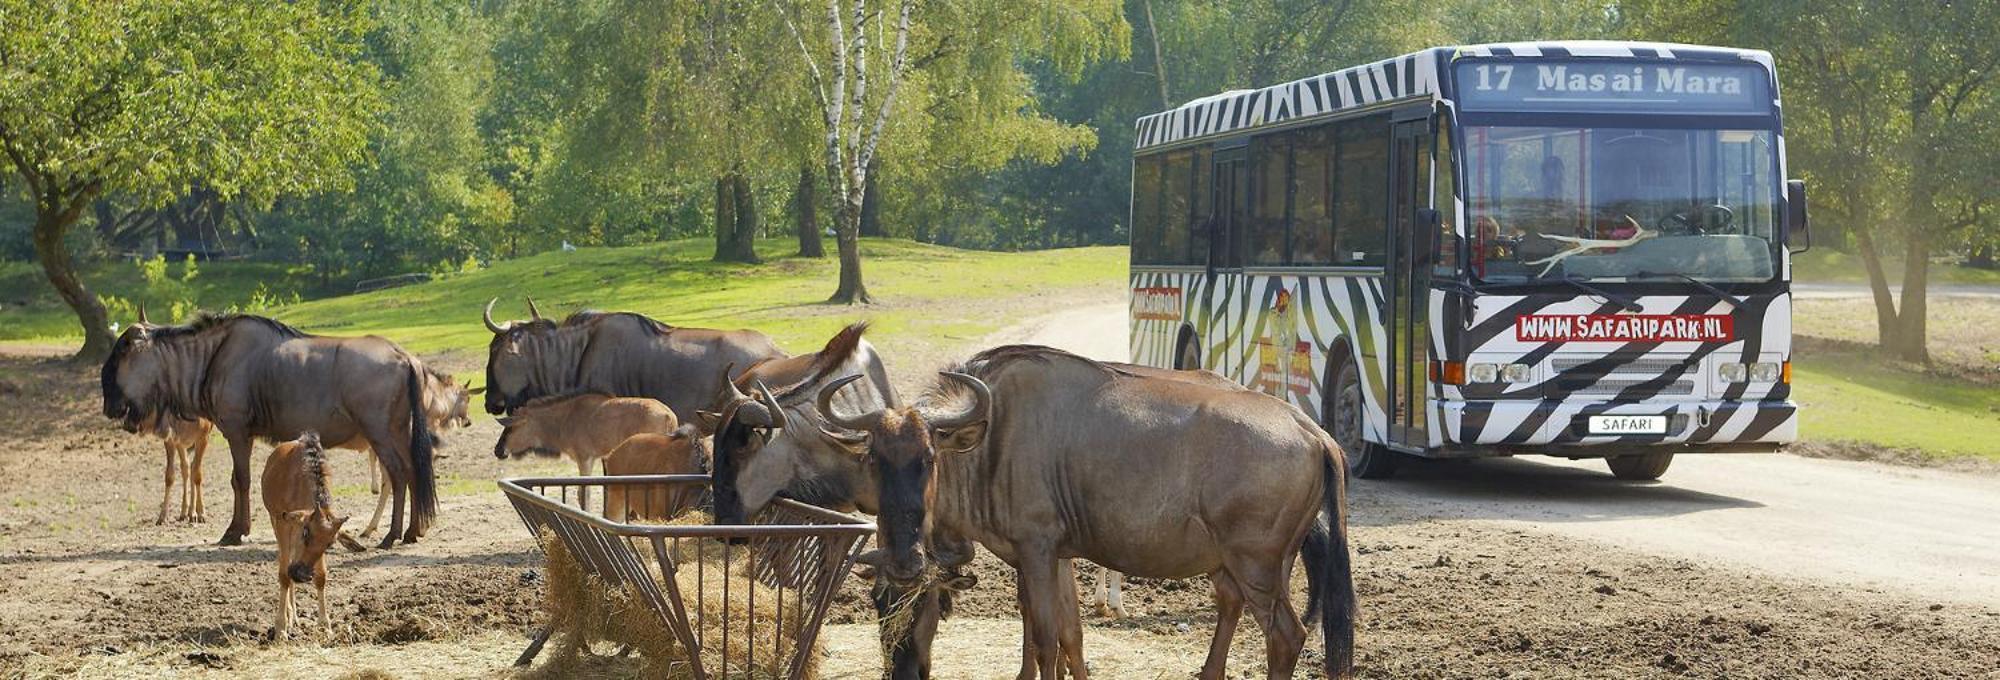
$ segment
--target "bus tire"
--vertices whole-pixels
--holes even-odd
[[[1628,481],[1650,481],[1659,479],[1669,468],[1675,455],[1671,452],[1654,452],[1619,456],[1606,458],[1606,464],[1616,479]]]
[[[1366,441],[1363,434],[1365,401],[1361,386],[1358,366],[1351,361],[1341,363],[1332,382],[1333,389],[1323,401],[1323,423],[1343,451],[1350,475],[1366,479],[1385,479],[1393,476],[1400,464],[1400,455],[1383,446]]]
[[[1194,370],[1203,368],[1200,357],[1200,344],[1191,331],[1184,331],[1181,336],[1178,348],[1175,355],[1173,368],[1177,370]]]

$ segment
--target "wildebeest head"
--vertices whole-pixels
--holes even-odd
[[[100,378],[103,395],[103,413],[107,418],[120,421],[120,425],[128,432],[138,433],[145,422],[160,416],[163,405],[167,357],[158,350],[157,336],[161,328],[147,321],[142,308],[140,319],[125,329],[114,344],[110,355],[102,366]]]
[[[971,403],[953,411],[937,411],[924,406],[879,409],[863,415],[840,414],[831,402],[837,392],[860,376],[847,377],[822,387],[815,402],[819,413],[831,427],[826,434],[849,443],[852,452],[860,456],[877,486],[880,509],[878,516],[878,547],[859,557],[895,585],[912,585],[923,577],[928,558],[925,549],[929,518],[927,511],[935,491],[935,473],[940,455],[954,455],[983,444],[993,408],[991,391],[980,379],[962,373],[944,372],[942,378],[963,388]]]
[[[489,344],[485,408],[489,414],[498,415],[504,414],[542,394],[529,378],[538,371],[537,362],[541,360],[539,349],[555,334],[558,328],[555,322],[542,317],[531,297],[527,301],[531,319],[496,324],[491,312],[498,298],[493,298],[484,309],[483,318],[485,325],[495,335]]]
[[[543,398],[525,404],[518,408],[514,416],[501,416],[497,420],[504,428],[494,448],[495,457],[500,459],[517,458],[530,454],[546,457],[556,457],[562,454],[559,443],[562,439],[557,429],[568,425],[559,421],[569,411],[553,408],[562,398]]]
[[[425,412],[435,426],[434,432],[470,426],[469,399],[473,391],[469,381],[462,383],[454,383],[448,374],[426,367]]]
[[[758,381],[747,395],[729,378],[734,364],[723,367],[718,397],[713,410],[699,414],[705,427],[714,431],[714,468],[711,479],[735,481],[743,478],[742,470],[756,470],[776,464],[786,468],[755,475],[748,488],[732,483],[714,484],[714,505],[717,524],[746,524],[748,508],[760,508],[795,476],[784,457],[759,455],[788,424],[789,416],[769,387]]]
[[[286,575],[293,583],[305,583],[311,580],[326,551],[337,542],[353,552],[365,550],[355,539],[341,531],[347,517],[336,515],[331,505],[325,462],[325,452],[317,435],[308,431],[295,441],[285,444],[299,446],[309,478],[314,485],[314,503],[311,509],[292,510],[282,515],[281,524],[297,527],[296,531],[287,531],[281,525],[277,534],[281,540],[291,544],[286,546],[293,559],[286,565]]]
[[[956,594],[977,584],[976,576],[946,571],[915,585],[896,585],[879,576],[872,568],[862,567],[856,570],[856,577],[872,582],[870,596],[878,618],[878,637],[884,662],[885,680],[927,680],[931,677],[932,649],[939,623],[951,615]]]

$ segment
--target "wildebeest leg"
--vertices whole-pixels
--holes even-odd
[[[1028,598],[1029,590],[1021,573],[1017,568],[1016,580],[1017,603],[1023,628],[1022,655],[1021,667],[1017,674],[1017,680],[1037,680],[1035,630],[1034,619],[1031,614],[1032,606]]]
[[[292,585],[287,568],[290,562],[290,541],[286,540],[285,534],[288,529],[280,518],[274,515],[272,519],[278,541],[276,574],[278,583],[277,604],[272,628],[270,632],[271,640],[281,640],[288,636],[291,617],[292,593]]]
[[[230,447],[232,463],[231,485],[234,498],[231,522],[218,544],[227,546],[241,545],[250,530],[251,523],[249,503],[250,467],[253,441],[247,432],[225,432],[225,438]]]
[[[183,482],[189,501],[188,521],[196,524],[205,522],[205,509],[202,493],[204,480],[202,467],[206,449],[208,445],[208,436],[205,430],[194,443],[191,457],[183,472]]]
[[[592,465],[592,459],[580,455],[577,459],[578,473],[579,477],[589,477]],[[587,486],[578,486],[579,500],[579,506],[587,511],[590,509],[589,500],[589,492],[590,488]]]
[[[169,441],[163,443],[165,454],[163,495],[156,520],[156,525],[163,525],[168,515],[175,483],[176,468],[180,463],[177,456],[179,452],[174,444]],[[185,503],[183,503],[183,519],[185,516]]]
[[[391,431],[370,427],[366,436],[379,464],[383,466],[385,478],[393,497],[388,529],[378,547],[382,549],[392,548],[400,536],[406,544],[415,542],[414,525],[409,535],[404,535],[405,519],[410,481],[414,478],[407,449],[407,437],[400,445]]]
[[[1225,569],[1233,574],[1259,626],[1266,635],[1267,678],[1291,678],[1306,637],[1305,631],[1289,600],[1288,585],[1290,581],[1291,553],[1287,552],[1276,564],[1255,562],[1247,555],[1239,559],[1227,560]]]
[[[360,536],[365,537],[371,536],[377,529],[389,499],[387,489],[382,486],[383,480],[387,477],[387,473],[379,457],[371,449],[367,454],[370,460],[371,484],[371,493],[375,494],[377,501],[374,511],[367,525]]]
[[[1024,623],[1032,621],[1032,639],[1036,669],[1046,680],[1060,680],[1064,659],[1060,638],[1068,623],[1065,619],[1074,619],[1077,615],[1073,579],[1065,585],[1059,578],[1070,571],[1061,568],[1066,561],[1055,558],[1048,549],[1026,550],[1021,555],[1020,575],[1027,607],[1023,614]],[[1086,680],[1086,674],[1082,668],[1072,668],[1076,680]],[[1069,598],[1062,597],[1060,591],[1064,587],[1071,589]],[[1068,609],[1065,617],[1064,606],[1066,601]]]
[[[1225,677],[1227,658],[1235,630],[1239,622],[1243,606],[1243,593],[1233,574],[1224,569],[1209,575],[1213,585],[1217,616],[1217,622],[1210,649],[1200,675],[1203,680],[1218,680]]]
[[[1078,608],[1074,560],[1058,560],[1055,593],[1058,600],[1056,604],[1061,627],[1059,632],[1061,658],[1073,677],[1081,680],[1088,676],[1083,656],[1080,612]]]

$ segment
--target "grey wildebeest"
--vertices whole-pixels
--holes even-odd
[[[893,583],[919,583],[935,565],[963,556],[925,553],[944,537],[975,541],[1017,569],[1026,647],[1021,677],[1086,677],[1071,559],[1081,557],[1128,574],[1165,579],[1208,575],[1214,585],[1219,620],[1201,678],[1223,678],[1229,645],[1246,603],[1266,637],[1267,675],[1290,678],[1306,635],[1288,597],[1292,556],[1306,547],[1307,568],[1322,570],[1320,592],[1328,677],[1347,677],[1352,671],[1353,592],[1345,532],[1344,460],[1336,444],[1301,411],[1265,394],[1148,376],[1048,348],[1010,345],[980,353],[959,372],[946,373],[926,403],[965,405],[940,412],[923,406],[847,414],[829,402],[844,380],[822,387],[819,410],[863,454],[879,492],[879,548],[863,556]],[[1331,519],[1329,540],[1315,547],[1305,539],[1322,511]],[[1212,464],[1220,451],[1233,451],[1229,466]]]
[[[854,388],[843,393],[841,407],[859,410],[874,410],[896,404],[896,396],[880,358],[863,336],[868,325],[856,322],[837,332],[818,352],[759,362],[732,381],[717,375],[718,388],[711,409],[697,412],[705,430],[714,432],[712,478],[716,523],[740,524],[779,495],[827,508],[875,512],[873,486],[841,442],[827,433],[812,400],[818,386],[843,377],[855,377]]]
[[[495,335],[490,343],[486,377],[485,410],[494,415],[507,414],[536,397],[584,392],[657,399],[682,417],[706,406],[721,385],[716,368],[731,364],[741,367],[786,356],[766,334],[747,330],[729,331],[674,327],[635,313],[580,311],[558,323],[544,318],[529,300],[531,319],[497,324],[492,317],[493,300],[485,307],[484,324]]]
[[[515,409],[515,415],[498,418],[504,429],[495,445],[494,455],[501,460],[532,454],[548,457],[566,456],[576,463],[579,476],[589,476],[597,461],[607,456],[629,437],[643,433],[669,434],[679,425],[676,413],[655,399],[640,397],[615,397],[600,393],[576,393],[535,398]],[[579,498],[587,505],[586,495]]]
[[[603,472],[609,476],[691,474],[705,474],[708,468],[708,450],[698,429],[691,424],[683,424],[669,434],[643,433],[632,435],[618,445],[603,461]],[[613,484],[606,487],[605,517],[615,522],[624,522],[629,517],[642,520],[668,521],[697,503],[702,490],[698,485],[635,485]]]
[[[336,541],[355,553],[365,549],[341,529],[347,518],[335,514],[331,505],[326,456],[318,437],[309,431],[294,440],[278,444],[266,461],[262,477],[261,496],[271,520],[277,544],[278,598],[271,638],[278,639],[287,637],[297,618],[293,600],[294,586],[311,581],[315,588],[322,634],[330,632],[330,614],[325,593],[327,576],[325,553]]]
[[[275,320],[251,315],[203,313],[185,325],[134,324],[121,334],[101,372],[104,414],[133,432],[147,419],[163,413],[183,419],[205,418],[215,424],[231,448],[234,502],[231,522],[220,543],[239,545],[250,529],[249,495],[251,447],[257,438],[283,442],[311,430],[327,441],[345,442],[363,437],[388,470],[394,502],[385,548],[398,538],[413,543],[429,529],[437,509],[432,456],[433,438],[423,413],[425,370],[421,362],[394,344],[378,337],[338,338],[311,336]],[[411,518],[405,530],[406,506]]]

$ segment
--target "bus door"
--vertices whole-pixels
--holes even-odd
[[[1427,446],[1426,396],[1428,392],[1429,336],[1427,322],[1431,267],[1414,231],[1422,222],[1419,212],[1430,208],[1432,134],[1427,109],[1399,112],[1393,125],[1390,167],[1391,187],[1391,256],[1384,283],[1391,341],[1387,392],[1391,443],[1412,449]]]
[[[1235,245],[1247,224],[1250,200],[1246,160],[1247,138],[1237,140],[1233,148],[1221,148],[1230,142],[1220,143],[1213,155],[1213,222],[1209,231],[1207,274],[1209,295],[1227,301],[1248,293],[1238,288],[1245,285]],[[1218,336],[1201,338],[1206,347],[1201,351],[1208,367],[1233,379],[1241,380],[1237,370],[1242,363],[1245,350],[1241,330],[1247,321],[1240,317],[1239,305],[1224,303],[1218,312],[1223,322],[1209,325]]]

